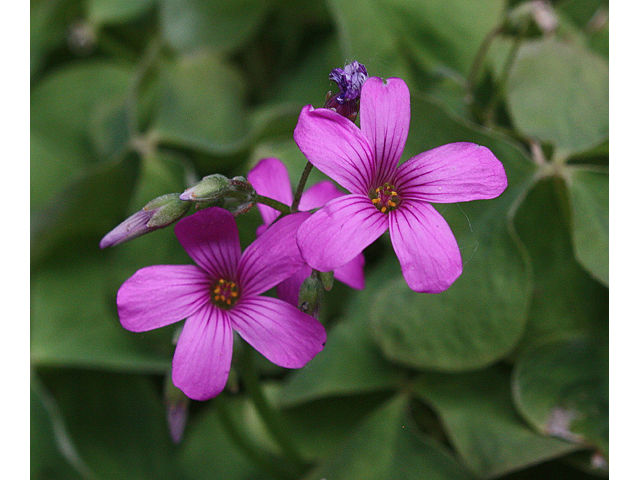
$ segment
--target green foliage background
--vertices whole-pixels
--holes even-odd
[[[31,479],[272,479],[586,479],[607,476],[608,444],[608,1],[566,0],[551,3],[557,28],[545,33],[529,18],[529,3],[512,0],[329,0],[313,2],[260,0],[31,0]],[[448,142],[469,141],[488,146],[505,165],[510,187],[498,199],[438,207],[453,229],[464,257],[464,273],[447,292],[433,296],[408,290],[386,236],[367,249],[367,289],[358,293],[338,284],[326,295],[321,317],[329,332],[326,348],[304,369],[288,372],[259,359],[261,382],[307,467],[302,475],[289,470],[282,451],[262,422],[243,385],[231,378],[228,391],[208,402],[192,402],[182,442],[174,445],[167,427],[164,384],[173,352],[173,327],[138,335],[121,328],[115,307],[116,289],[137,269],[147,265],[190,262],[169,228],[102,252],[97,245],[102,236],[157,195],[182,191],[207,174],[244,175],[261,158],[274,155],[285,161],[295,182],[306,164],[291,135],[303,105],[322,106],[326,92],[337,87],[327,79],[330,70],[356,58],[375,76],[404,78],[412,93],[411,131],[403,159]],[[260,221],[255,210],[238,219],[243,244],[249,244]],[[310,184],[324,177],[314,170]]]

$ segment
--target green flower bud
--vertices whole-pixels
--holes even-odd
[[[148,227],[155,228],[161,228],[169,225],[179,219],[186,214],[190,207],[190,203],[180,199],[178,194],[166,194],[151,201],[145,208],[146,210],[152,205],[154,206],[150,207],[155,209],[155,213],[151,217],[147,225]]]
[[[317,316],[324,291],[323,283],[318,276],[316,272],[313,272],[310,276],[305,279],[300,288],[298,303],[298,308],[303,312],[315,316]]]
[[[334,274],[333,270],[328,272],[318,272],[318,276],[321,281],[323,287],[326,291],[330,291],[332,289],[333,285],[334,278]]]
[[[192,187],[186,190],[180,195],[180,199],[184,201],[211,202],[219,199],[225,196],[228,192],[230,188],[230,182],[228,178],[220,174],[214,174],[204,177],[202,180]]]

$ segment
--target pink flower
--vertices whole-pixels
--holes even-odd
[[[258,194],[272,198],[286,205],[291,206],[293,199],[290,180],[286,167],[281,161],[275,158],[264,158],[248,173],[247,178]],[[331,200],[345,194],[328,181],[323,181],[311,187],[302,194],[299,207],[300,211],[309,211],[321,207]],[[363,268],[365,260],[364,255],[360,254],[344,265],[337,269],[334,273],[336,279],[355,289],[363,289],[365,284]],[[302,283],[311,273],[311,267],[305,264],[302,268],[277,286],[278,297],[296,306],[298,305],[298,296]],[[265,223],[258,228],[258,236],[281,214],[277,210],[262,204],[258,204],[258,208]]]
[[[391,78],[385,83],[381,78],[370,77],[362,88],[360,118],[361,128],[331,110],[309,106],[303,107],[294,134],[296,143],[311,163],[352,193],[330,201],[301,225],[297,237],[303,258],[311,267],[320,271],[335,270],[350,261],[388,229],[406,281],[410,288],[419,292],[437,293],[446,290],[462,272],[461,255],[454,236],[445,220],[429,203],[449,203],[495,198],[506,189],[507,179],[502,164],[487,148],[470,143],[452,143],[419,154],[398,166],[407,138],[410,119],[410,93],[403,79]]]
[[[186,319],[174,353],[172,373],[174,384],[193,400],[205,400],[218,395],[226,385],[232,357],[233,331],[237,332],[251,345],[273,363],[286,368],[301,368],[321,350],[326,340],[325,328],[315,319],[281,300],[260,295],[297,271],[304,263],[295,242],[295,231],[309,214],[303,213],[289,215],[277,222],[241,254],[238,232],[233,216],[226,210],[212,206],[180,221],[175,228],[178,240],[197,265],[162,265],[146,267],[138,271],[122,285],[118,292],[117,303],[121,323],[128,330],[140,332],[162,327]]]

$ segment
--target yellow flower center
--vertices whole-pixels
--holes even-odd
[[[369,194],[372,202],[380,212],[387,213],[397,208],[400,202],[398,194],[395,190],[394,186],[388,183],[384,183],[382,186],[378,187]]]
[[[236,304],[239,297],[239,292],[237,284],[232,281],[221,278],[211,286],[211,299],[214,304],[219,307],[226,310],[231,308]]]

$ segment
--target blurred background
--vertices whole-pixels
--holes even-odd
[[[609,25],[607,1],[421,0],[31,0],[30,27],[31,131],[31,479],[454,479],[590,479],[608,476],[608,79]],[[291,136],[303,105],[322,107],[327,91],[339,91],[328,79],[330,70],[357,59],[372,76],[404,78],[412,92],[411,128],[403,159],[448,142],[469,141],[489,147],[505,166],[510,187],[496,200],[436,206],[451,225],[463,255],[464,273],[448,291],[434,296],[408,290],[386,235],[366,250],[367,287],[359,293],[337,283],[325,298],[320,316],[329,333],[326,349],[300,371],[282,370],[259,357],[260,381],[305,467],[295,470],[264,424],[233,370],[226,391],[209,402],[187,402],[167,381],[173,353],[175,326],[136,335],[121,328],[114,299],[121,283],[146,265],[191,263],[168,227],[114,248],[100,250],[97,243],[109,231],[158,195],[180,192],[208,174],[243,175],[262,158],[274,156],[284,161],[295,184],[306,163]],[[244,246],[253,240],[260,218],[255,209],[237,219]],[[168,412],[188,413],[184,427],[169,431]],[[314,170],[308,186],[326,177]]]

